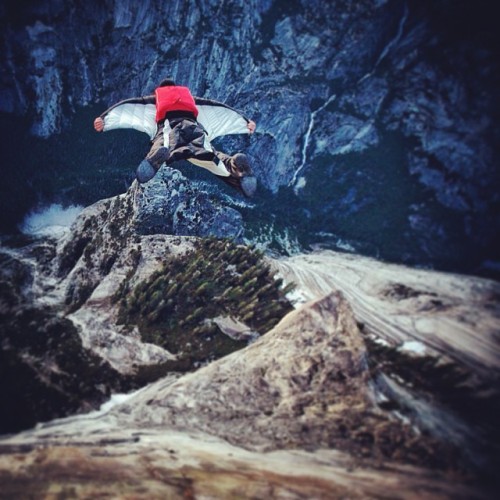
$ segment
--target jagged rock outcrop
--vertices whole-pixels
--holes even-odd
[[[242,229],[238,212],[211,201],[205,193],[194,193],[180,173],[166,169],[147,188],[134,183],[125,195],[103,200],[83,210],[69,230],[59,238],[5,240],[0,251],[0,304],[2,376],[0,391],[22,417],[6,409],[0,414],[1,432],[19,430],[49,419],[98,407],[114,392],[128,391],[171,372],[187,371],[242,347],[274,325],[291,307],[260,255],[228,241],[216,240],[216,236],[237,238]],[[252,333],[239,340],[228,336],[214,319],[230,315]],[[183,203],[190,204],[196,216],[184,210],[182,234],[210,236],[214,239],[200,244],[195,237],[160,234],[176,228]],[[164,210],[151,218],[162,200]],[[8,383],[11,378],[17,379],[16,385]]]
[[[445,441],[456,443],[477,467],[491,474],[495,466],[500,440],[495,423],[491,418],[500,408],[499,382],[500,378],[500,347],[497,334],[500,321],[500,285],[495,281],[394,265],[359,256],[328,251],[319,251],[314,253],[273,261],[273,265],[286,280],[293,280],[297,285],[298,300],[309,300],[320,297],[332,289],[341,290],[351,305],[358,325],[362,329],[369,352],[368,361],[374,371],[374,382],[387,404],[406,416],[418,426]]]
[[[83,415],[52,423],[0,440],[0,476],[4,490],[12,495],[47,490],[65,493],[76,487],[80,496],[100,493],[103,486],[147,498],[188,491],[195,495],[252,496],[255,490],[243,488],[253,476],[256,494],[329,497],[333,492],[353,497],[376,496],[395,488],[404,497],[417,488],[430,498],[487,497],[494,486],[495,462],[499,441],[495,425],[498,406],[498,347],[493,330],[498,321],[498,284],[486,280],[405,268],[345,254],[323,252],[274,261],[273,266],[287,280],[296,281],[295,296],[314,300],[286,316],[276,327],[247,347],[185,375],[178,373],[181,355],[143,342],[137,329],[119,322],[120,307],[134,307],[139,295],[131,302],[121,300],[140,283],[140,294],[162,281],[157,273],[167,258],[187,256],[197,244],[192,238],[163,235],[138,235],[134,230],[134,187],[127,195],[100,202],[84,211],[66,236],[59,241],[41,240],[3,250],[2,283],[14,282],[2,313],[31,302],[57,313],[51,318],[39,314],[38,345],[47,351],[40,362],[28,341],[18,354],[3,338],[2,351],[21,356],[50,381],[71,392],[70,379],[91,392],[82,406],[63,406],[77,412],[96,407],[111,390],[125,390],[158,380],[106,413]],[[77,378],[70,376],[74,367],[60,354],[68,337],[82,366]],[[238,274],[239,249],[228,247],[224,250],[232,278]],[[91,368],[94,387],[85,385],[85,368]],[[416,340],[426,355],[406,350]],[[8,316],[27,326],[29,316]],[[206,248],[221,254],[215,242],[208,241]],[[224,488],[214,479],[225,477]],[[265,268],[256,268],[252,273],[261,275]],[[200,340],[191,334],[189,342]]]
[[[192,184],[177,170],[164,166],[152,181],[142,186],[136,185],[134,189],[134,229],[139,234],[174,234],[172,235],[229,238],[236,240],[244,235],[244,227],[241,214],[233,208],[226,206]]]
[[[500,288],[498,282],[460,275],[406,267],[386,263],[382,265],[376,260],[355,255],[328,251],[319,251],[312,254],[274,260],[273,265],[287,281],[295,282],[303,300],[319,298],[332,289],[341,290],[353,308],[357,321],[370,333],[384,340],[393,346],[400,346],[409,341],[416,341],[425,345],[426,352],[453,359],[492,380],[500,374],[500,354],[497,333],[500,316],[499,302]]]
[[[38,422],[50,420],[70,414],[89,411],[108,400],[112,392],[131,390],[130,380],[121,376],[112,366],[83,341],[75,324],[61,313],[60,306],[35,304],[40,283],[35,271],[35,261],[41,267],[48,262],[53,253],[50,245],[42,243],[31,245],[24,255],[11,250],[0,249],[0,397],[7,402],[0,410],[0,433],[12,432],[31,427]],[[45,290],[51,288],[51,284],[45,283]]]
[[[244,350],[231,355],[173,383],[167,381],[154,384],[117,411],[127,413],[136,425],[173,428],[186,431],[201,431],[223,438],[233,444],[254,450],[331,448],[347,451],[354,457],[369,457],[376,460],[392,458],[417,463],[450,460],[447,452],[425,437],[417,436],[411,428],[397,421],[378,409],[370,387],[366,348],[347,302],[336,292],[289,315],[273,330]]]

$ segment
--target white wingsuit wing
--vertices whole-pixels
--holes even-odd
[[[156,108],[155,104],[149,104],[125,102],[120,103],[113,107],[103,116],[104,124],[104,131],[123,128],[132,128],[149,135],[152,140],[157,132],[157,124],[155,119],[156,113]]]
[[[104,131],[122,128],[132,128],[147,134],[152,140],[157,132],[156,113],[156,107],[154,103],[143,101],[155,98],[149,98],[134,98],[119,102],[101,115],[104,121]],[[209,140],[225,135],[234,134],[249,134],[247,126],[249,120],[236,110],[216,101],[198,98],[194,98],[199,112],[197,119],[206,131]]]
[[[196,104],[199,112],[197,119],[205,129],[210,140],[220,136],[232,134],[248,134],[249,131],[247,127],[248,121],[245,117],[235,110],[224,106],[207,104]]]

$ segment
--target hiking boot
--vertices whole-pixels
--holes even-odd
[[[255,194],[257,183],[256,179],[253,175],[247,156],[241,153],[238,153],[228,158],[224,163],[230,175],[229,177],[221,177],[224,182],[241,191],[245,196],[250,198]]]
[[[230,168],[228,169],[232,177],[243,177],[246,175],[251,175],[252,173],[248,159],[246,155],[242,153],[237,153],[231,157],[228,163]]]
[[[136,170],[136,177],[139,183],[145,183],[152,179],[156,175],[157,171],[149,161],[145,159],[139,165]]]
[[[169,148],[165,147],[159,147],[153,154],[149,155],[141,162],[136,170],[136,174],[137,180],[141,183],[145,183],[152,179],[156,174],[162,165],[168,159],[169,153]]]

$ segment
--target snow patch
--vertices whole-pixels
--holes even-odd
[[[297,178],[296,185],[295,183],[294,190],[295,194],[299,194],[297,193],[306,186],[306,178],[303,176],[301,176]]]
[[[379,337],[375,337],[374,339],[373,337],[373,341],[378,344],[386,347],[390,347],[392,345],[384,339],[383,339]]]
[[[411,352],[416,354],[421,355],[425,354],[426,349],[425,345],[418,341],[405,341],[399,348],[400,351],[404,351]]]
[[[101,405],[99,409],[96,413],[103,414],[108,412],[114,407],[123,403],[127,401],[133,397],[140,392],[143,388],[139,389],[139,390],[129,393],[124,394],[124,393],[115,394],[111,395],[110,399],[106,402]]]
[[[356,252],[356,250],[351,244],[346,241],[342,240],[343,239],[338,238],[335,244],[336,248],[349,252]]]
[[[286,294],[286,298],[288,299],[293,306],[296,309],[303,304],[307,303],[311,300],[310,298],[305,291],[296,288],[290,292]]]
[[[67,231],[80,213],[84,207],[72,205],[68,207],[64,207],[59,204],[51,204],[51,205],[38,209],[29,213],[19,227],[22,233],[35,236],[45,236],[60,237]]]

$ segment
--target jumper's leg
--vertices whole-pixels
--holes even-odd
[[[196,165],[207,169],[226,183],[239,190],[246,196],[250,197],[254,195],[256,188],[256,179],[253,175],[247,156],[241,153],[231,156],[215,150],[204,133],[202,147],[196,150],[192,157],[187,160]]]
[[[171,129],[168,122],[159,122],[157,133],[153,139],[151,148],[147,156],[139,165],[136,171],[136,176],[139,182],[143,183],[147,182],[154,177],[160,168],[169,158],[169,136]]]

